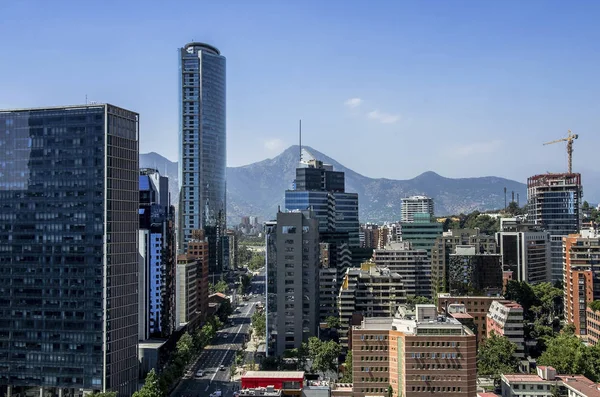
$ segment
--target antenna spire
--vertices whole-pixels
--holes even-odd
[[[299,121],[299,159],[301,163],[302,161],[302,127],[301,118]]]

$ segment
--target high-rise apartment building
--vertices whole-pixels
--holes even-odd
[[[179,49],[179,91],[180,95],[179,162],[179,178],[180,192],[179,205],[178,250],[180,254],[184,253],[194,230],[205,230],[210,247],[209,273],[220,273],[222,264],[220,259],[222,255],[221,244],[226,228],[226,58],[222,56],[217,48],[203,43],[190,43]]]
[[[24,388],[40,387],[40,395],[46,392],[80,395],[84,392],[111,390],[128,397],[137,389],[138,373],[138,237],[139,173],[138,158],[139,114],[108,104],[87,105],[0,111],[0,395],[22,393]]]
[[[347,269],[342,285],[339,291],[338,304],[341,326],[339,330],[340,342],[343,347],[348,347],[348,332],[352,317],[356,312],[365,317],[393,317],[400,305],[406,303],[406,292],[402,283],[402,278],[398,273],[392,272],[388,269],[376,267],[372,264],[366,263],[359,269],[353,268]]]
[[[432,292],[435,297],[437,293],[449,291],[448,278],[448,270],[450,255],[455,253],[457,246],[466,245],[474,246],[476,252],[496,253],[496,242],[493,236],[481,234],[478,229],[454,229],[444,233],[436,239],[431,252],[431,257],[432,263],[431,267],[432,281]]]
[[[198,318],[201,322],[207,318],[208,312],[209,282],[209,244],[208,240],[205,236],[204,230],[196,230],[192,232],[192,239],[188,241],[188,245],[186,253],[187,257],[196,261],[197,266],[196,275],[196,294]]]
[[[524,223],[515,218],[505,218],[501,220],[501,231],[495,234],[501,256],[503,271],[510,271],[514,280],[535,284],[551,281],[551,254],[550,233],[543,230],[538,226],[531,224]]]
[[[267,306],[267,323],[268,353],[280,356],[285,350],[298,348],[312,336],[316,336],[319,323],[319,231],[318,222],[311,210],[300,212],[278,212],[276,225],[267,223]]]
[[[285,211],[298,211],[312,209],[319,223],[319,232],[323,233],[328,231],[347,232],[350,246],[355,247],[360,246],[358,208],[358,194],[345,192],[344,172],[333,171],[333,167],[314,159],[301,163],[300,167],[296,169],[296,179],[294,185],[294,190],[285,190]]]
[[[401,222],[414,222],[414,215],[418,213],[422,213],[429,214],[432,218],[434,214],[434,204],[433,199],[425,196],[410,196],[412,197],[401,198]]]
[[[417,296],[432,297],[431,290],[431,264],[428,258],[426,250],[413,250],[409,241],[402,242],[392,243],[383,249],[378,249],[374,250],[373,261],[376,266],[389,269],[391,272],[398,273],[402,279],[402,283],[407,295],[413,297]]]
[[[523,359],[525,355],[524,327],[523,314],[523,307],[517,303],[510,301],[497,300],[492,302],[487,315],[487,337],[490,338],[493,332],[497,335],[506,337],[510,341],[514,343],[517,347],[514,356]]]
[[[411,222],[401,222],[402,241],[410,241],[414,249],[422,249],[427,251],[429,257],[431,257],[431,251],[436,239],[443,234],[443,224],[434,220],[430,214],[420,213],[415,213]]]
[[[174,286],[176,258],[175,253],[175,209],[170,204],[170,195],[168,189],[168,178],[160,175],[158,171],[153,169],[141,169],[139,179],[140,198],[139,211],[139,257],[140,261],[139,278],[139,309],[138,336],[140,340],[145,340],[151,337],[167,337],[175,329],[175,294]]]
[[[326,232],[319,235],[321,259],[319,273],[319,277],[320,283],[319,288],[320,320],[322,323],[330,316],[338,317],[337,298],[346,270],[352,266],[352,253],[348,243],[348,233],[342,232]]]
[[[388,396],[388,386],[392,388],[392,396],[416,397],[421,396],[475,396],[477,376],[476,371],[476,338],[472,331],[452,318],[438,315],[435,305],[416,305],[416,316],[412,318],[364,318],[361,324],[352,328],[352,350],[353,392],[355,397],[378,396]]]
[[[588,304],[595,300],[600,300],[600,233],[593,229],[582,230],[580,234],[574,234],[563,238],[564,250],[564,299],[565,321],[575,325],[576,334],[586,337],[587,333],[587,314]]]
[[[186,254],[181,254],[177,256],[176,277],[176,326],[180,327],[188,324],[192,325],[197,323],[198,317],[198,275],[199,265],[198,260]]]
[[[528,221],[540,226],[550,234],[551,244],[551,278],[553,282],[562,281],[563,277],[562,244],[562,238],[570,234],[578,233],[581,227],[582,216],[581,209],[583,193],[581,182],[581,175],[577,173],[554,174],[550,173],[528,177]]]

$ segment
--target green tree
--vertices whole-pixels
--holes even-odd
[[[325,342],[320,340],[316,337],[310,337],[308,343],[309,355],[312,360],[312,369],[321,372],[325,372],[329,370],[337,372],[337,361],[341,352],[340,345],[334,341],[329,341]]]
[[[117,397],[117,392],[108,391],[106,392],[101,392],[93,393],[92,396],[97,397]]]
[[[257,337],[257,338],[261,339],[265,338],[266,330],[266,321],[265,314],[262,312],[256,311],[252,316],[251,320],[253,328]]]
[[[429,298],[422,296],[408,296],[407,299],[407,304],[411,305],[424,304],[433,304],[433,300]]]
[[[255,271],[265,266],[265,257],[264,253],[254,252],[250,260],[248,267],[250,270]]]
[[[518,369],[519,360],[514,356],[517,346],[507,338],[493,333],[490,337],[484,340],[480,345],[477,357],[477,364],[478,374],[490,376],[494,379],[495,383],[499,384],[501,374],[506,373],[515,373]]]
[[[152,369],[147,375],[143,387],[138,391],[133,394],[133,397],[163,397],[164,394],[159,386],[159,379],[154,369]]]
[[[598,312],[596,311],[600,312],[600,300],[596,300],[589,303],[588,305],[591,309],[593,311]]]
[[[346,356],[345,361],[343,366],[344,368],[344,373],[340,381],[343,383],[352,383],[353,381],[353,375],[352,352],[353,351],[349,350]]]
[[[192,336],[187,332],[185,332],[178,341],[176,345],[176,351],[177,357],[181,359],[185,366],[188,363],[192,356],[194,351],[194,342]]]
[[[558,373],[569,374],[582,374],[595,382],[600,379],[600,349],[593,347],[588,347],[583,344],[582,340],[572,333],[568,331],[561,333],[547,342],[547,347],[538,360],[538,365],[545,365],[554,367]]]
[[[393,397],[393,389],[391,385],[389,385],[387,389],[387,397]]]
[[[328,316],[325,321],[327,325],[328,328],[333,329],[339,329],[341,325],[339,317],[333,316]]]
[[[520,304],[523,307],[524,313],[529,313],[531,306],[536,304],[537,299],[533,290],[531,286],[526,282],[521,282],[514,280],[510,280],[507,284],[506,291],[505,295],[506,299],[513,300]]]
[[[584,210],[588,210],[590,209],[590,205],[589,204],[587,201],[584,201],[582,205],[582,209]]]
[[[234,310],[232,306],[230,301],[228,299],[224,301],[223,301],[219,307],[218,312],[217,310],[216,314],[221,322],[225,323],[233,313]]]
[[[552,322],[556,314],[558,306],[560,306],[563,298],[563,290],[555,287],[550,282],[546,282],[535,285],[531,287],[535,297],[536,303],[540,305],[542,310],[541,309],[542,320],[545,320],[548,324]]]
[[[211,294],[218,293],[225,293],[228,289],[228,285],[224,280],[220,280],[215,284],[213,284],[209,283],[209,291]]]

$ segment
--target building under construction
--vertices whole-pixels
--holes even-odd
[[[562,248],[562,237],[579,232],[582,218],[581,206],[583,194],[581,182],[581,173],[549,173],[548,174],[536,175],[528,178],[528,213],[529,221],[541,226],[550,233],[551,245],[552,281],[562,281],[563,277]]]

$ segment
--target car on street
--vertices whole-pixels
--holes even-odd
[[[221,390],[218,390],[210,394],[210,397],[222,397],[222,393]]]
[[[198,370],[195,375],[198,378],[200,378],[204,376],[204,371],[202,370]]]
[[[228,333],[224,333],[223,335],[224,339],[228,339],[229,338],[229,334]]]
[[[224,365],[220,365],[219,368],[220,371],[224,371],[225,370],[225,366]]]

